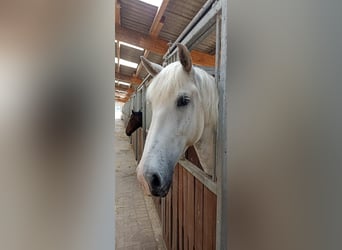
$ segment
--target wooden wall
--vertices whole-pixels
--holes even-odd
[[[141,158],[143,151],[144,146],[144,142],[143,129],[142,128],[138,128],[131,136],[131,141],[134,152],[137,162],[139,162]]]
[[[167,249],[201,249],[206,250],[215,249],[216,237],[216,195],[208,189],[184,168],[181,165],[177,164],[174,174],[172,188],[166,197],[161,199],[155,198],[155,202],[161,200],[160,210],[163,235]]]
[[[165,198],[161,198],[153,197],[154,201],[161,223],[163,236],[167,249],[189,249],[210,250],[216,248],[216,195],[210,191],[207,187],[198,180],[189,172],[179,164],[177,164],[174,173],[172,186],[168,194]],[[143,150],[144,140],[143,131],[140,127],[132,136],[132,144],[134,152],[137,152],[136,159],[140,161]],[[193,148],[189,148],[186,154],[186,158],[193,163],[201,168],[198,158]]]

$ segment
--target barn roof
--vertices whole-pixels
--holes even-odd
[[[116,0],[115,3],[115,53],[116,57],[115,72],[116,100],[127,101],[134,90],[147,75],[147,73],[140,63],[140,56],[144,55],[151,61],[162,64],[163,60],[163,55],[167,52],[169,45],[175,41],[206,2],[208,0],[160,0],[160,6],[156,6],[139,0]],[[211,34],[193,49],[196,56],[193,59],[194,63],[203,66],[214,66],[215,42],[215,31]],[[127,61],[133,63],[133,65],[127,65]]]

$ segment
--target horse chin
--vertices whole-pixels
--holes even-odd
[[[152,191],[151,194],[156,197],[162,197],[162,198],[166,196],[167,196],[168,192],[169,192],[169,188],[166,190],[160,191],[155,193],[155,192]]]
[[[141,187],[142,187],[144,194],[148,196],[152,196],[152,194],[151,194],[149,186],[145,179],[143,175],[143,173],[144,172],[140,171],[140,167],[138,165],[137,170],[137,178],[139,182]]]

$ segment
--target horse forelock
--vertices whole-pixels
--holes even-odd
[[[218,94],[217,87],[215,82],[215,78],[210,75],[206,72],[200,68],[194,67],[195,84],[201,96],[201,99],[206,119],[207,122],[213,122],[214,125],[216,125],[218,117]]]
[[[152,104],[157,106],[168,100],[174,96],[170,93],[178,93],[181,88],[186,84],[193,82],[198,90],[200,95],[200,101],[202,102],[203,110],[205,115],[206,123],[211,122],[215,124],[217,120],[218,116],[218,97],[217,90],[214,78],[206,72],[200,68],[194,67],[190,73],[186,72],[180,62],[174,62],[165,67],[158,75],[154,77],[151,83],[148,88],[147,93],[147,98]]]
[[[182,66],[179,62],[174,62],[165,67],[159,74],[154,77],[147,91],[147,99],[153,103],[158,104],[162,103],[168,100],[172,97],[171,93],[178,92],[187,82],[191,81],[191,76],[183,71]]]

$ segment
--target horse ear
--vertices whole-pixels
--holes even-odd
[[[182,44],[178,43],[177,45],[178,49],[178,56],[181,63],[183,67],[186,72],[190,72],[192,67],[192,60],[191,55],[188,49]]]
[[[146,57],[141,56],[141,61],[143,65],[148,72],[149,73],[154,77],[155,76],[163,69],[163,67],[157,64],[152,62],[145,58]]]

